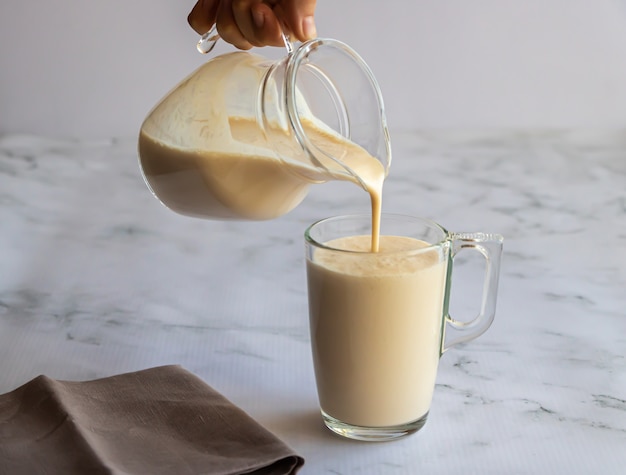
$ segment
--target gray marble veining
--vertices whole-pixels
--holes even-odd
[[[393,135],[394,159],[385,190],[384,211],[428,216],[453,231],[501,232],[506,239],[496,320],[491,329],[477,340],[449,351],[442,358],[430,419],[421,433],[387,444],[365,444],[338,439],[323,427],[318,411],[309,346],[302,233],[309,223],[328,215],[369,210],[364,191],[347,183],[316,184],[303,204],[287,216],[263,223],[203,221],[179,216],[161,206],[146,189],[136,164],[135,139],[81,142],[15,135],[0,137],[0,392],[7,392],[39,374],[62,379],[86,379],[176,362],[196,373],[306,457],[303,474],[554,474],[622,474],[626,465],[626,132],[538,131],[513,132],[401,132]],[[459,258],[460,283],[453,286],[452,313],[467,319],[476,308],[480,261]]]

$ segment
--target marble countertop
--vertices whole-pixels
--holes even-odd
[[[323,427],[319,414],[309,344],[302,233],[309,223],[330,215],[368,210],[367,194],[347,182],[315,185],[304,203],[287,216],[263,223],[205,221],[179,216],[161,206],[149,193],[138,171],[135,139],[82,142],[16,135],[0,136],[0,393],[4,393],[41,374],[60,379],[85,380],[167,364],[182,364],[238,405],[307,459],[302,474],[623,474],[626,461],[626,132],[544,131],[511,132],[400,132],[393,134],[394,160],[385,191],[384,211],[428,216],[453,231],[493,231],[506,236],[496,319],[491,329],[476,341],[452,349],[442,357],[429,423],[419,433],[398,441],[377,444],[342,440]],[[453,313],[468,314],[478,305],[470,277],[468,286],[453,287]],[[470,258],[461,268],[477,267]]]

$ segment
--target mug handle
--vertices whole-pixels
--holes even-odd
[[[445,304],[444,313],[443,333],[441,343],[441,354],[456,345],[476,338],[485,332],[492,324],[495,314],[501,257],[503,244],[503,237],[498,234],[474,233],[450,233],[452,264],[449,269],[447,278],[446,289],[447,300]],[[451,280],[451,271],[454,265],[454,259],[457,254],[467,249],[478,251],[485,259],[486,263],[480,311],[472,320],[466,321],[456,320],[449,315],[449,304]]]

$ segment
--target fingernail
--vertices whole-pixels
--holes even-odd
[[[253,20],[257,28],[261,29],[264,27],[265,21],[265,17],[263,12],[255,9],[253,9],[252,12]]]
[[[311,39],[316,37],[317,33],[315,24],[313,16],[308,16],[303,18],[302,25],[303,33],[307,39]]]

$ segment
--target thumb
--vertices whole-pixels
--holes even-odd
[[[316,4],[316,0],[287,0],[280,3],[284,21],[290,29],[290,33],[297,39],[303,41],[317,37],[316,27],[314,20],[314,16]]]

